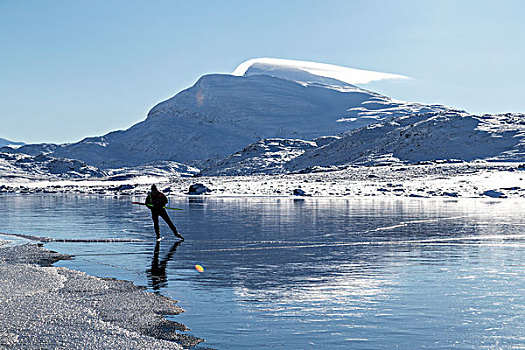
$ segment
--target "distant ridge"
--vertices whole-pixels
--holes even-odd
[[[26,143],[20,142],[16,142],[12,141],[2,138],[0,138],[0,147],[11,146],[21,146],[25,144]]]

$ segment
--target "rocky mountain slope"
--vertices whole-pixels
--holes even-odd
[[[373,124],[347,133],[342,137],[324,146],[305,152],[284,165],[290,171],[318,167],[350,164],[371,165],[383,164],[387,162],[415,163],[424,161],[457,159],[467,161],[478,160],[501,161],[525,161],[525,115],[519,114],[490,115],[478,116],[454,112],[432,113],[415,114]]]
[[[241,175],[247,175],[259,173],[268,174],[283,173],[283,166],[291,160],[304,153],[305,151],[317,148],[318,144],[314,141],[307,141],[296,139],[283,139],[273,138],[259,141],[248,146],[242,150],[217,161],[204,162],[200,164],[202,168],[202,174],[209,176],[219,176],[226,175],[230,176]]]
[[[122,181],[142,177],[162,178],[179,177],[190,177],[199,173],[199,169],[181,163],[170,161],[159,161],[137,166],[107,169],[102,170],[78,160],[63,158],[56,158],[41,154],[33,156],[27,154],[7,153],[0,153],[0,182],[4,181],[13,182],[13,179],[24,179],[29,180],[38,179],[42,180],[75,179],[90,179],[95,178],[103,180],[116,181]]]
[[[520,162],[525,161],[525,114],[511,114],[474,116],[464,113],[450,111],[448,112],[414,114],[372,124],[337,136],[320,138],[312,141],[281,139],[273,139],[261,140],[233,154],[214,162],[201,163],[203,175],[231,175],[276,174],[295,172],[313,172],[339,169],[353,165],[372,165],[413,164],[431,161],[471,161],[478,160],[491,161]]]
[[[25,154],[0,153],[0,178],[25,178],[30,179],[35,177],[38,178],[49,176],[59,178],[84,178],[101,177],[107,175],[102,170],[78,160],[51,157],[44,155],[32,156]]]

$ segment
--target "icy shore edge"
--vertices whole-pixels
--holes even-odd
[[[176,332],[189,330],[185,325],[168,320],[162,315],[176,315],[184,312],[174,301],[159,295],[145,292],[143,288],[126,281],[93,277],[84,273],[60,267],[51,267],[54,262],[71,257],[48,250],[38,244],[7,245],[5,241],[0,241],[0,348],[13,349],[70,348],[111,349],[182,349],[195,346],[204,340]]]

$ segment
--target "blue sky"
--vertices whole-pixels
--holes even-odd
[[[98,136],[117,129],[124,129],[145,118],[148,111],[155,104],[190,86],[201,76],[208,73],[230,73],[243,61],[259,57],[271,57],[320,62],[409,76],[413,80],[376,82],[363,87],[403,100],[443,104],[477,113],[525,112],[524,84],[525,28],[525,1],[435,1],[429,0],[369,1],[353,0],[297,1],[138,1],[0,0],[0,137],[27,142],[74,142],[88,136]]]

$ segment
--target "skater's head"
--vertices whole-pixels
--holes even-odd
[[[154,192],[158,192],[157,188],[155,184],[154,183],[151,187],[151,191]]]

